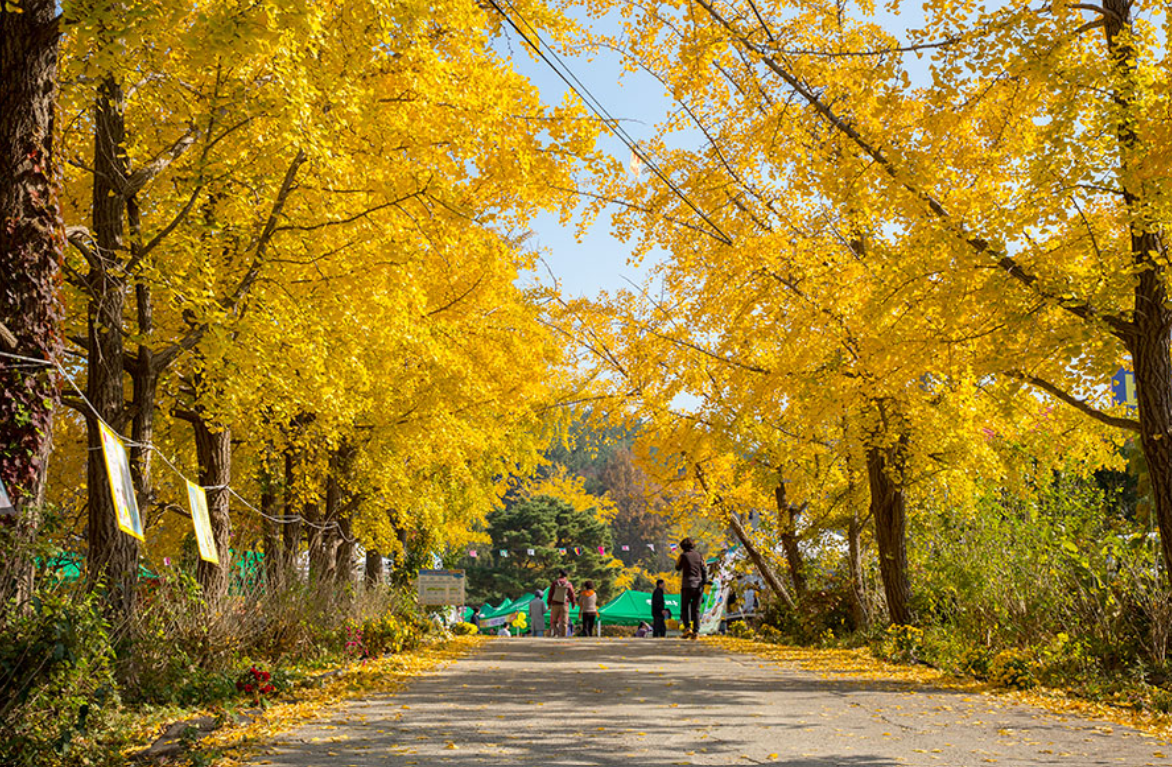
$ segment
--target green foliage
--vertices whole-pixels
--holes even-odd
[[[563,501],[544,495],[522,500],[490,515],[488,521],[493,550],[467,568],[469,603],[496,602],[547,587],[559,569],[565,569],[577,588],[586,580],[593,580],[601,604],[611,597],[616,571],[609,566],[613,560],[598,553],[598,546],[611,547],[611,530],[589,510],[578,511]],[[559,554],[558,548],[570,548],[582,547],[581,555]],[[510,557],[500,557],[495,552],[504,548],[511,552]],[[536,552],[532,557],[524,554],[530,547]]]
[[[0,763],[17,767],[38,767],[71,763],[79,740],[90,734],[118,701],[111,665],[113,654],[107,622],[102,618],[98,601],[92,596],[49,584],[37,590],[26,610],[6,604],[0,631]]]
[[[419,647],[424,631],[424,627],[419,620],[387,612],[380,615],[368,617],[362,625],[362,639],[369,654],[376,657],[388,653],[397,653]]]
[[[906,625],[893,625],[888,627],[881,641],[872,647],[875,656],[898,663],[916,663],[924,658],[924,631],[916,626]]]
[[[457,636],[464,636],[478,633],[478,628],[473,624],[466,622],[458,622],[451,627],[452,633]]]
[[[1034,662],[1026,652],[1016,649],[1007,649],[996,654],[989,663],[989,679],[994,683],[1019,689],[1028,689],[1036,684],[1034,673]]]

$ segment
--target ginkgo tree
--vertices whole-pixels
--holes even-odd
[[[963,296],[984,294],[989,328],[997,328],[996,341],[976,357],[984,368],[1029,382],[1108,425],[1137,432],[1152,471],[1153,490],[1166,557],[1172,550],[1172,500],[1167,433],[1172,423],[1169,335],[1164,269],[1166,206],[1166,37],[1160,33],[1164,10],[1125,5],[1057,4],[1040,9],[1018,2],[987,11],[946,3],[925,8],[925,29],[912,35],[909,46],[880,30],[870,8],[698,2],[678,10],[633,15],[628,39],[639,44],[636,60],[666,74],[674,91],[696,95],[709,88],[708,107],[718,107],[734,123],[742,116],[758,125],[753,138],[773,155],[770,172],[790,177],[813,162],[836,168],[809,178],[815,199],[839,213],[882,213],[887,225],[922,247],[949,253],[939,268],[921,271],[923,281],[953,273]],[[1139,421],[1101,410],[1105,379],[1124,363],[1135,368]],[[755,211],[770,202],[769,186],[753,175],[754,183],[720,203]],[[930,81],[913,88],[906,57],[930,51]],[[712,168],[739,155],[714,148]],[[727,191],[707,178],[703,190]],[[673,69],[659,65],[673,59],[686,65]]]
[[[258,451],[280,452],[297,419],[314,424],[311,438],[324,448],[304,462],[305,468],[335,458],[358,417],[378,404],[354,384],[386,372],[368,365],[381,341],[387,353],[402,352],[408,376],[455,379],[475,369],[482,379],[501,372],[503,340],[532,317],[515,313],[495,327],[483,321],[496,303],[518,302],[512,282],[526,257],[510,242],[538,208],[565,205],[565,173],[589,148],[594,130],[572,104],[547,110],[530,87],[491,46],[497,19],[472,3],[390,5],[377,3],[253,8],[173,3],[123,18],[117,6],[100,3],[67,8],[76,30],[67,45],[66,142],[72,174],[66,186],[74,254],[69,276],[89,311],[73,313],[74,338],[87,356],[87,399],[103,420],[132,434],[132,469],[143,508],[155,502],[149,463],[156,412],[175,408],[216,444],[221,465],[226,459],[235,401],[253,401],[273,436],[257,430]],[[97,452],[90,451],[90,580],[107,582],[123,612],[132,604],[136,546],[118,531]],[[304,363],[303,379],[265,387],[239,373],[291,356]],[[472,320],[456,330],[472,338],[445,347],[443,316],[466,302],[485,332],[475,336]],[[270,324],[260,339],[272,348],[244,348],[249,331],[240,321]],[[227,514],[227,489],[210,497],[217,520]],[[414,393],[443,399],[449,392],[421,385]],[[378,382],[389,387],[406,380],[396,376]],[[125,306],[133,291],[134,323]],[[435,362],[412,370],[417,357]]]

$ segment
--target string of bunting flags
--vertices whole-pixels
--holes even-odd
[[[495,549],[496,555],[501,558],[509,558],[523,551],[525,555],[532,557],[537,555],[537,550],[532,548],[524,549]],[[559,555],[568,556],[581,556],[585,551],[582,546],[558,547],[552,549],[547,549],[544,551],[555,550]],[[467,551],[467,557],[475,559],[480,558],[480,549],[470,548]],[[675,553],[679,546],[675,543],[669,543],[661,547],[671,553]],[[606,547],[601,545],[596,547],[598,554],[605,556],[607,552]],[[652,552],[656,552],[656,543],[647,543],[643,545]],[[628,552],[632,549],[628,544],[623,544],[618,547],[621,552]],[[489,553],[495,550],[487,549]]]

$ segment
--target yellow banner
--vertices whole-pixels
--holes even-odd
[[[110,487],[119,529],[141,541],[144,540],[142,524],[131,477],[127,453],[119,437],[100,420],[98,424],[108,481]]]
[[[201,559],[210,563],[219,564],[218,554],[210,521],[205,490],[187,479],[186,483],[190,507]]]

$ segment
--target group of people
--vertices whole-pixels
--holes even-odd
[[[586,580],[580,593],[576,591],[565,570],[559,570],[546,592],[537,589],[528,605],[528,622],[530,636],[544,636],[546,617],[548,613],[551,635],[555,637],[569,637],[573,633],[570,621],[570,609],[578,605],[583,636],[595,636],[598,624],[598,596],[592,581]],[[692,538],[684,538],[679,545],[681,552],[675,566],[681,577],[680,602],[680,624],[683,638],[694,639],[699,635],[701,599],[708,577],[704,559],[696,549]],[[635,636],[666,637],[668,620],[672,614],[666,605],[665,581],[658,579],[651,600],[651,624],[642,623]],[[498,633],[509,635],[508,627],[504,625]]]
[[[694,542],[689,538],[684,538],[679,545],[681,552],[675,566],[681,577],[680,602],[680,624],[682,638],[695,639],[699,636],[700,620],[700,607],[704,588],[708,582],[708,574],[704,559],[695,548]],[[644,622],[637,631],[636,636],[646,636],[649,630],[653,638],[666,637],[666,622],[670,615],[670,610],[666,607],[665,580],[659,579],[653,592],[651,602],[652,622],[649,628]]]
[[[552,635],[556,637],[567,637],[572,635],[570,620],[570,611],[576,604],[579,608],[583,636],[593,636],[596,630],[598,615],[598,595],[591,580],[584,581],[582,592],[576,592],[565,570],[559,570],[557,577],[550,583],[545,602],[542,591],[538,590],[529,604],[529,618],[530,632],[532,636],[543,636],[548,601],[548,611]]]

